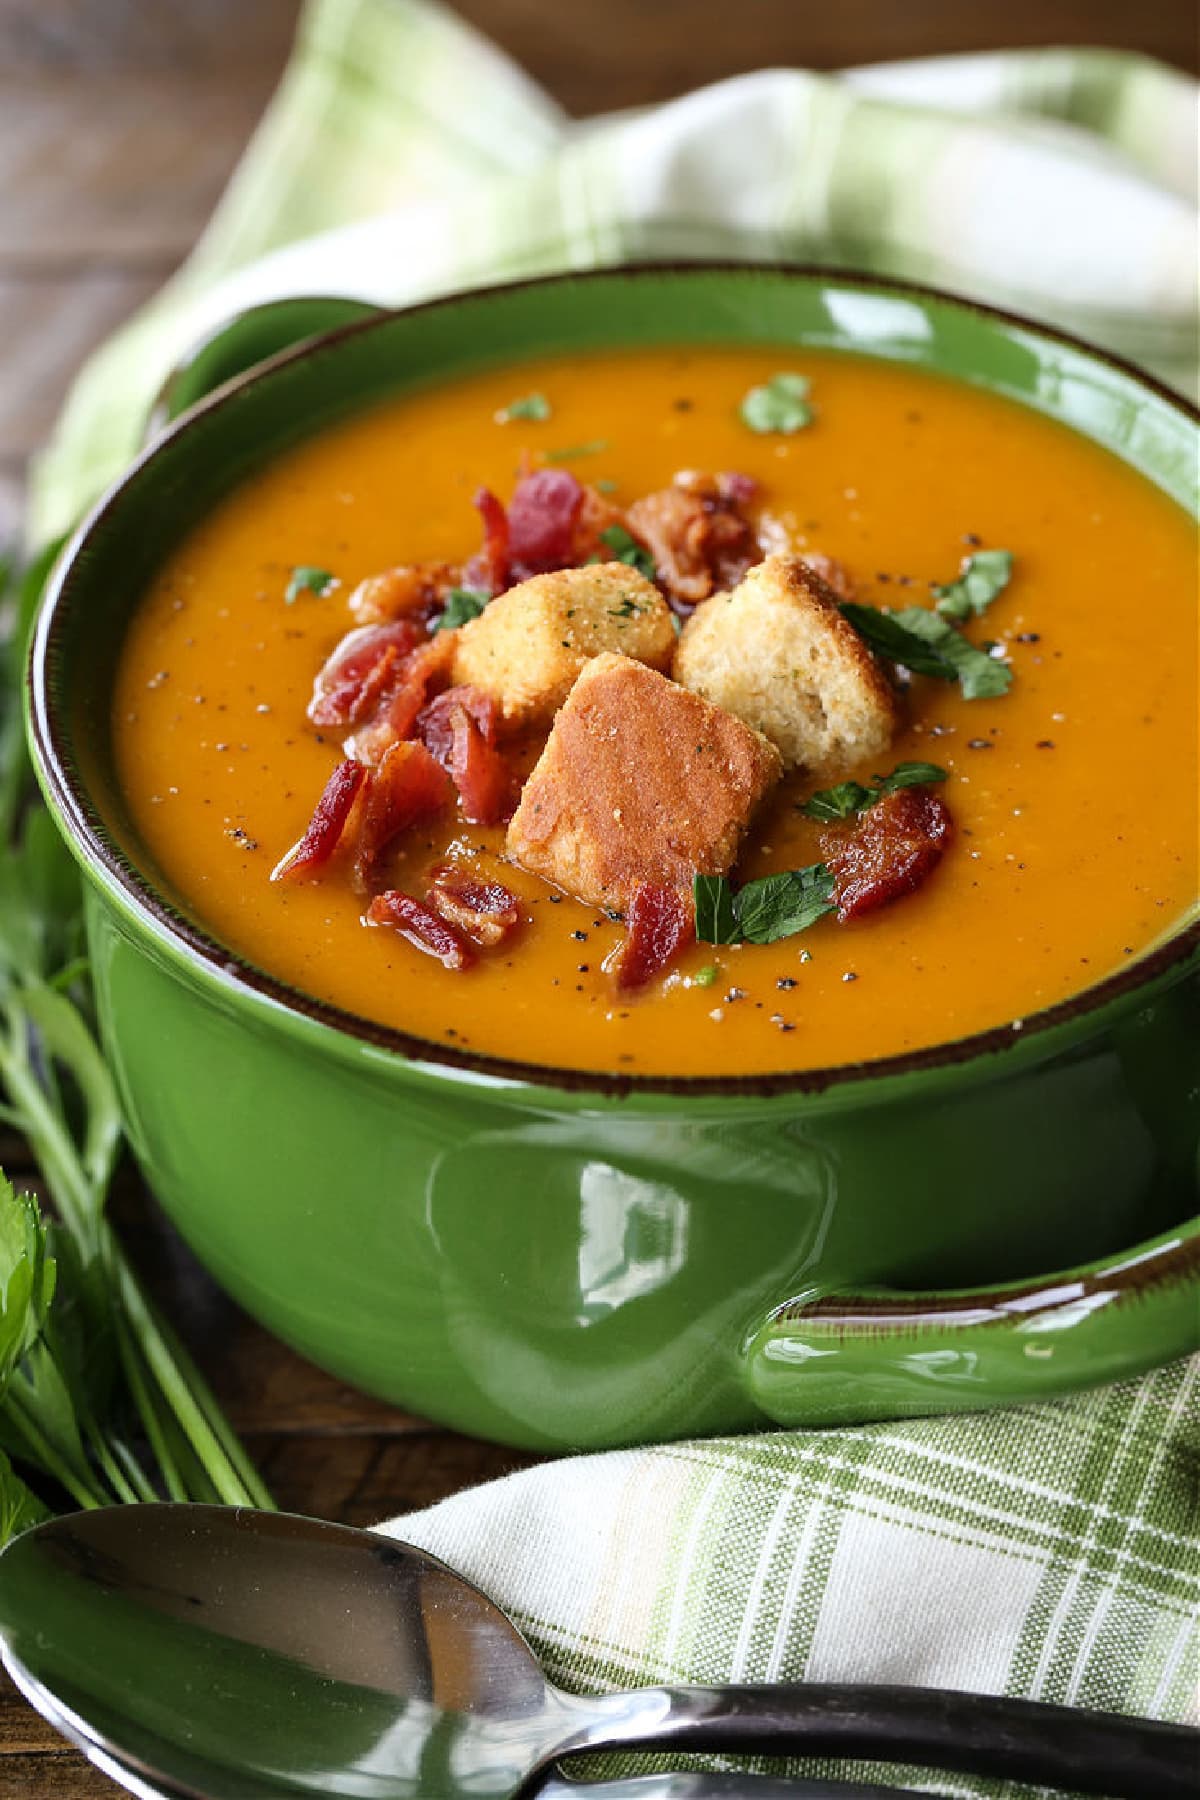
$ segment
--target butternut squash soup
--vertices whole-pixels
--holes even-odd
[[[689,1076],[797,1071],[913,1051],[1023,1019],[1111,974],[1158,942],[1197,901],[1196,539],[1183,511],[1105,451],[1025,408],[935,375],[844,353],[700,348],[540,360],[410,393],[298,445],[221,502],[163,567],[135,617],[120,659],[114,714],[118,771],[134,822],[166,885],[204,928],[253,964],[309,995],[439,1045],[574,1071]]]

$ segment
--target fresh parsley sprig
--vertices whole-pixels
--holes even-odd
[[[611,559],[625,563],[635,569],[649,580],[654,580],[656,569],[653,557],[622,525],[614,524],[601,531],[600,540],[612,553]]]
[[[824,822],[844,820],[867,810],[886,794],[908,787],[940,783],[948,779],[947,771],[936,765],[920,762],[903,762],[886,775],[866,785],[850,780],[816,792],[798,809],[805,815]]]
[[[306,592],[320,598],[330,593],[338,584],[336,577],[326,569],[311,565],[298,565],[293,568],[285,590],[285,603],[292,606]]]
[[[432,621],[430,629],[434,632],[457,628],[482,614],[490,598],[489,594],[482,590],[455,587],[448,590],[444,597],[444,610]]]
[[[834,909],[834,877],[822,862],[764,877],[735,890],[726,877],[695,874],[693,885],[696,939],[718,945],[739,943],[768,944],[804,931]]]
[[[892,612],[854,602],[841,603],[842,614],[876,653],[917,673],[960,684],[965,699],[997,697],[1007,692],[1014,676],[1010,666],[969,641],[948,619],[936,612],[915,606]]]
[[[749,429],[759,434],[777,434],[791,435],[812,423],[814,414],[807,397],[811,385],[806,377],[796,372],[781,372],[773,375],[763,384],[749,389],[741,404],[740,417]]]
[[[980,550],[965,558],[958,578],[950,584],[934,586],[938,614],[960,624],[973,616],[981,616],[1007,586],[1011,577],[1014,559],[1012,553],[1005,549]]]
[[[509,403],[494,414],[498,423],[507,423],[520,420],[540,422],[551,417],[552,408],[544,393],[534,391]]]

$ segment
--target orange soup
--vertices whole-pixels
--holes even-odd
[[[1013,1021],[1079,992],[1154,946],[1194,905],[1197,891],[1197,637],[1195,535],[1184,512],[1105,451],[1020,406],[923,372],[839,353],[709,349],[601,354],[508,367],[405,396],[303,443],[238,489],[181,544],[144,599],[123,649],[113,713],[119,773],[136,826],[166,881],[200,925],[252,963],[305,993],[442,1046],[567,1069],[683,1076],[796,1071],[907,1052]],[[757,528],[774,543],[838,560],[869,607],[929,606],[975,547],[1011,551],[1012,578],[966,634],[1013,670],[1006,694],[967,700],[956,684],[915,675],[903,691],[902,722],[888,753],[847,772],[865,784],[906,760],[938,765],[955,835],[939,865],[915,892],[847,924],[830,915],[777,943],[694,944],[640,993],[619,992],[607,968],[625,927],[506,859],[504,827],[470,827],[453,811],[400,836],[387,856],[387,885],[418,894],[432,864],[479,849],[520,902],[522,925],[498,950],[456,973],[391,930],[366,927],[363,898],[333,865],[313,880],[271,882],[271,870],[302,834],[342,749],[305,719],[315,674],[353,623],[345,601],[360,580],[397,564],[433,559],[461,566],[480,543],[472,496],[482,484],[507,498],[522,468],[567,467],[622,506],[669,484],[679,469],[738,470],[754,480]],[[800,810],[817,784],[791,773],[756,815],[735,871],[737,883],[820,861],[823,826]],[[743,395],[781,369],[806,376],[813,418],[803,429],[752,431],[740,413]],[[546,417],[511,416],[514,398],[544,395]],[[304,586],[295,569],[328,570],[335,583]]]

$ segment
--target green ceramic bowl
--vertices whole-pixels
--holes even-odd
[[[1193,503],[1194,423],[1183,405],[1131,370],[1037,327],[939,295],[826,272],[692,266],[565,277],[463,296],[346,326],[346,302],[291,301],[237,320],[171,380],[161,412],[188,407],[96,509],[62,559],[40,620],[30,678],[31,738],[47,800],[85,872],[91,944],[105,1044],[120,1083],[134,1149],[160,1201],[220,1282],[283,1339],[350,1381],[463,1430],[526,1446],[595,1446],[759,1425],[875,1418],[1010,1403],[1136,1372],[1193,1346],[1198,1324],[1197,1148],[1200,1143],[1200,934],[1193,920],[1168,943],[1079,998],[1005,1029],[908,1057],[765,1080],[611,1080],[458,1055],[336,1013],[238,960],[155,891],[113,778],[108,716],[111,670],[126,622],[157,563],[232,484],[300,437],[390,391],[535,353],[676,341],[819,345],[909,361],[1019,399],[1099,441],[1187,506]],[[339,327],[232,380],[245,365],[334,321]]]

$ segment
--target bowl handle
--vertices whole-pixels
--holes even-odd
[[[219,387],[270,358],[316,336],[363,320],[382,310],[366,302],[342,296],[294,296],[253,306],[233,316],[191,347],[173,367],[160,388],[146,425],[143,441],[147,444],[185,411]]]
[[[780,1426],[825,1425],[963,1411],[1045,1399],[1096,1384],[1125,1379],[1200,1348],[1200,1222],[1200,1216],[1126,1252],[1047,1277],[979,1289],[910,1293],[880,1290],[829,1294],[813,1302],[792,1301],[777,1309],[750,1341],[747,1354],[749,1389],[764,1413]]]

